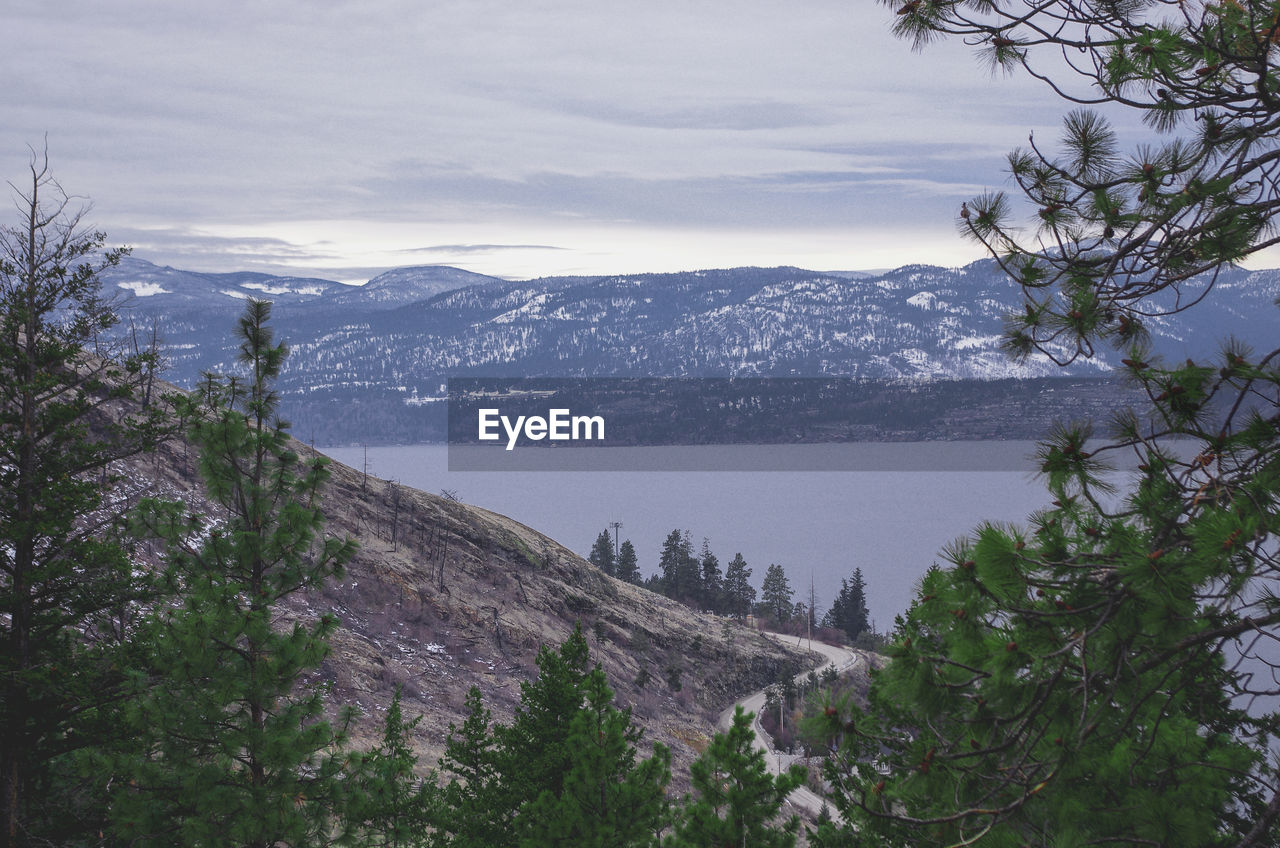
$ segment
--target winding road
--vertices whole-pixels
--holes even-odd
[[[766,763],[771,773],[778,774],[798,758],[774,750],[758,722],[767,696],[763,690],[742,699],[721,713],[717,726],[722,730],[728,730],[731,725],[735,709],[740,706],[746,712],[754,713],[753,729],[755,733],[754,746],[765,753]],[[819,642],[812,642],[811,650],[824,656],[828,661],[814,671],[819,674],[830,668],[843,672],[867,661],[856,651]],[[825,804],[824,800],[806,787],[802,786],[793,791],[788,799],[791,804],[818,815]],[[781,642],[805,648],[806,639],[766,631],[767,635]],[[795,677],[797,681],[808,676],[808,670]]]

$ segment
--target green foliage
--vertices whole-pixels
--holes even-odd
[[[518,802],[502,778],[507,764],[497,746],[491,715],[484,707],[479,689],[472,686],[466,698],[467,717],[460,729],[451,725],[445,754],[440,763],[442,771],[453,776],[441,791],[439,811],[435,824],[442,843],[457,848],[484,848],[488,846],[513,844],[513,821]]]
[[[122,669],[131,663],[128,623],[137,603],[152,596],[148,580],[134,578],[118,514],[103,496],[117,480],[110,463],[152,447],[171,430],[165,409],[156,403],[122,419],[116,405],[136,397],[155,369],[154,351],[118,359],[107,349],[92,357],[81,349],[118,320],[100,297],[98,272],[117,263],[124,251],[102,251],[105,235],[83,229],[81,215],[50,174],[45,156],[32,154],[29,187],[14,192],[19,221],[0,229],[0,846],[69,841],[97,831],[102,813],[99,794],[90,789],[97,776],[83,776],[77,763],[80,754],[119,737],[114,712],[122,695]]]
[[[723,578],[718,559],[711,550],[709,540],[704,539],[700,561],[700,596],[702,609],[718,613],[724,611],[724,595]]]
[[[655,742],[652,757],[637,763],[636,749],[643,732],[632,724],[629,710],[617,710],[602,670],[597,665],[583,681],[585,704],[571,719],[568,737],[569,766],[559,795],[547,789],[527,807],[519,844],[524,848],[548,846],[614,846],[618,848],[657,845],[657,834],[665,821],[667,806],[665,787],[670,778],[670,757],[666,748]]]
[[[637,555],[634,547],[630,540],[624,540],[621,544],[617,558],[615,575],[620,579],[633,584],[639,584],[640,578]]]
[[[783,566],[776,564],[770,564],[763,579],[761,593],[761,605],[763,612],[777,622],[784,622],[790,620],[793,610],[792,602],[793,592]]]
[[[861,635],[869,630],[869,616],[867,608],[865,580],[859,566],[849,579],[842,579],[840,591],[822,620],[823,627],[834,627],[844,632],[851,644],[856,643]]]
[[[211,499],[223,511],[205,523],[179,503],[144,501],[137,513],[138,530],[161,540],[167,551],[164,585],[179,602],[156,609],[146,626],[152,649],[150,674],[140,675],[128,718],[138,746],[118,763],[124,774],[112,801],[116,833],[133,844],[247,846],[326,842],[332,826],[344,730],[322,719],[325,688],[304,681],[325,657],[337,619],[327,613],[310,625],[274,626],[283,600],[339,574],[354,551],[354,541],[322,537],[325,520],[319,497],[328,475],[324,458],[304,460],[293,450],[285,423],[273,418],[277,399],[272,387],[287,351],[272,341],[267,302],[249,301],[236,329],[250,380],[208,378],[200,393],[201,413],[190,428],[190,438],[200,449],[200,467]]]
[[[607,575],[615,576],[617,572],[617,565],[615,561],[614,542],[607,529],[601,532],[595,541],[588,557],[589,561]]]
[[[546,845],[631,846],[652,845],[666,818],[665,786],[669,780],[669,752],[655,744],[652,757],[637,762],[636,749],[642,734],[632,723],[630,711],[617,709],[601,667],[588,668],[587,642],[578,628],[557,651],[544,647],[538,657],[539,677],[522,685],[521,702],[511,726],[494,725],[477,689],[468,694],[468,717],[462,728],[452,728],[441,770],[452,776],[444,789],[436,821],[441,844],[470,848],[497,845],[541,846]]]
[[[1196,599],[1246,564],[1223,541],[1253,507],[1237,504],[1225,514],[1210,509],[1171,522],[1163,499],[1148,500],[1142,492],[1165,473],[1149,469],[1121,518],[1103,513],[1081,489],[1054,491],[1063,505],[1036,516],[1030,531],[988,525],[949,551],[950,569],[932,571],[900,629],[889,666],[876,677],[866,715],[845,705],[827,717],[828,731],[844,740],[843,756],[831,764],[827,775],[842,784],[841,812],[896,843],[949,845],[982,834],[991,844],[1118,839],[1182,845],[1234,844],[1225,833],[1266,806],[1258,790],[1269,769],[1254,740],[1269,727],[1230,702],[1236,683],[1220,652],[1205,649],[1239,627],[1241,622]],[[859,764],[875,757],[892,769],[886,778]]]
[[[699,562],[693,551],[691,540],[688,531],[682,532],[678,529],[672,531],[664,541],[661,552],[659,565],[661,590],[666,596],[691,606],[697,605],[701,595],[701,575]]]
[[[763,752],[753,746],[752,715],[738,707],[728,732],[715,735],[707,749],[690,767],[694,797],[687,800],[679,814],[671,838],[663,843],[670,848],[701,846],[761,846],[765,848],[791,848],[795,843],[800,820],[793,816],[779,828],[772,826],[787,796],[804,782],[806,771],[802,766],[792,766],[786,773],[775,776],[769,774]]]
[[[646,587],[698,610],[741,616],[748,614],[756,592],[747,582],[751,572],[739,554],[736,561],[737,570],[730,574],[722,572],[719,560],[711,549],[710,540],[704,539],[700,555],[694,554],[689,531],[672,530],[664,542],[660,558],[658,576],[645,582]],[[634,548],[620,556],[619,561],[627,563],[627,573],[631,573],[631,564],[634,559]]]
[[[668,688],[673,692],[680,692],[683,687],[682,678],[683,670],[678,664],[670,664],[665,670]]]
[[[724,591],[726,598],[725,612],[742,619],[749,614],[755,602],[756,591],[749,581],[752,571],[739,551],[727,567],[724,582]]]
[[[543,645],[536,660],[539,672],[536,680],[521,682],[521,701],[511,725],[503,729],[499,737],[504,754],[510,759],[506,769],[506,779],[515,786],[515,794],[521,804],[532,800],[546,790],[559,797],[572,755],[567,746],[571,721],[581,707],[584,697],[584,682],[589,671],[589,647],[580,627],[576,628],[557,651]]]
[[[1097,439],[1088,424],[1063,426],[1048,436],[1038,458],[1053,504],[1020,527],[985,525],[947,551],[948,569],[932,569],[897,631],[889,666],[875,677],[867,710],[837,709],[825,719],[843,747],[827,771],[846,821],[889,845],[1113,844],[1201,846],[1276,844],[1280,781],[1273,758],[1280,721],[1272,705],[1277,661],[1261,646],[1275,641],[1280,618],[1276,529],[1280,503],[1280,350],[1256,354],[1229,340],[1215,361],[1167,365],[1145,351],[1143,321],[1169,319],[1210,294],[1218,270],[1274,242],[1275,166],[1277,4],[1271,0],[1192,4],[1145,0],[1098,4],[1059,0],[1027,7],[963,0],[941,0],[901,6],[897,29],[920,43],[947,34],[980,46],[1000,67],[1036,69],[1041,51],[1053,57],[1039,76],[1061,95],[1136,109],[1162,138],[1123,157],[1105,120],[1085,110],[1069,113],[1059,151],[1038,144],[1010,155],[1011,174],[1032,209],[1033,230],[1016,226],[1013,203],[1003,194],[979,197],[961,210],[960,229],[986,245],[1024,293],[1024,309],[1008,318],[1008,349],[1017,356],[1044,355],[1060,363],[1091,356],[1102,343],[1124,350],[1127,373],[1149,397],[1148,409],[1118,417],[1109,438]],[[1107,459],[1136,458],[1138,473],[1116,493]]]
[[[1280,199],[1271,140],[1280,111],[1280,75],[1273,69],[1277,12],[1273,0],[1242,0],[1197,4],[1194,9],[1166,0],[1097,4],[1060,0],[1036,5],[1032,11],[964,0],[881,1],[899,7],[895,30],[921,45],[942,36],[963,38],[1001,69],[1025,68],[1072,102],[1118,105],[1138,112],[1161,138],[1124,155],[1106,118],[1098,111],[1078,107],[1066,116],[1058,149],[1036,142],[1009,155],[1010,172],[1028,205],[1033,231],[1020,226],[1006,193],[986,194],[969,202],[958,221],[962,232],[987,246],[1025,293],[1026,309],[1010,318],[1010,350],[1024,356],[1038,351],[1060,362],[1091,356],[1098,341],[1124,348],[1143,339],[1143,322],[1187,309],[1213,286],[1216,271],[1276,242],[1269,222]],[[1059,51],[1080,54],[1081,61],[1062,65]]]
[[[356,759],[346,780],[343,816],[351,838],[362,848],[420,848],[429,844],[429,827],[436,818],[434,782],[417,778],[413,772],[418,759],[409,746],[410,735],[421,720],[421,716],[405,722],[401,705],[401,689],[397,687],[385,719],[381,744]]]

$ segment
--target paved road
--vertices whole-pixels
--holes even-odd
[[[790,765],[797,758],[773,750],[768,737],[760,727],[759,718],[765,704],[766,696],[763,690],[741,700],[720,714],[718,725],[722,731],[730,728],[736,707],[741,706],[744,711],[754,713],[756,717],[753,723],[755,734],[754,746],[765,753],[766,762],[772,774],[778,774],[785,767]],[[867,661],[862,655],[849,649],[818,642],[812,642],[812,651],[823,655],[828,661],[816,670],[819,675],[828,668],[834,668],[840,673]],[[787,800],[794,805],[818,815],[824,806],[824,800],[807,788],[802,786],[793,791]],[[766,632],[770,636],[782,642],[804,648],[809,646],[807,639]],[[796,677],[797,682],[808,675],[807,670]],[[836,816],[834,810],[829,811]]]

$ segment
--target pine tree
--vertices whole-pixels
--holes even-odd
[[[843,630],[843,626],[846,616],[845,612],[848,604],[849,587],[847,578],[841,578],[841,587],[830,607],[824,615],[821,621],[821,626]]]
[[[1008,158],[1032,228],[1015,221],[1016,204],[1003,193],[983,195],[961,207],[958,226],[985,246],[1023,295],[1023,306],[1007,319],[1006,348],[1018,358],[1038,353],[1060,363],[1093,357],[1103,344],[1125,351],[1124,374],[1146,393],[1146,407],[1117,417],[1106,434],[1083,422],[1061,425],[1046,437],[1037,458],[1053,505],[1018,526],[984,525],[946,551],[947,569],[931,570],[895,635],[891,663],[874,678],[866,714],[830,716],[846,732],[842,757],[828,771],[847,822],[887,844],[1257,846],[1280,840],[1280,775],[1274,761],[1280,717],[1269,702],[1280,663],[1257,647],[1280,636],[1275,535],[1280,508],[1279,350],[1254,351],[1228,339],[1214,358],[1168,365],[1147,351],[1144,321],[1172,326],[1212,292],[1222,270],[1273,243],[1279,185],[1274,179],[1276,9],[1274,0],[1232,0],[1222,3],[1089,3],[1066,0],[1024,5],[944,0],[901,5],[895,27],[921,44],[941,36],[962,38],[1002,69],[1025,68],[1069,100],[1134,110],[1161,136],[1122,155],[1118,135],[1098,112],[1079,108],[1067,114],[1060,146],[1039,139]],[[1109,458],[1135,458],[1138,473],[1119,495],[1111,487]],[[875,757],[886,774],[871,774],[858,760]]]
[[[753,745],[752,715],[737,707],[729,732],[716,734],[706,750],[692,765],[690,771],[694,797],[686,801],[668,844],[672,848],[700,848],[704,846],[722,846],[770,848],[790,848],[795,845],[800,820],[793,816],[778,827],[772,825],[788,795],[805,781],[806,769],[795,764],[785,773],[775,776],[769,774],[764,753]]]
[[[617,570],[615,561],[614,548],[614,542],[607,529],[600,532],[594,543],[588,558],[590,562],[607,575],[615,576]]]
[[[655,845],[666,815],[665,787],[670,778],[670,755],[665,747],[655,743],[652,756],[637,763],[636,753],[643,732],[632,724],[630,710],[617,710],[603,670],[597,665],[582,682],[586,701],[570,722],[567,749],[570,761],[559,796],[548,787],[525,811],[520,847],[573,846],[588,848],[633,848]]]
[[[112,713],[122,699],[122,670],[133,662],[122,651],[133,635],[119,615],[150,596],[147,581],[135,577],[115,510],[104,502],[104,489],[118,482],[111,462],[152,448],[171,428],[158,402],[122,419],[114,408],[132,403],[155,367],[154,355],[145,351],[124,360],[86,355],[81,346],[117,321],[100,294],[99,272],[117,263],[125,251],[102,251],[105,235],[83,229],[82,217],[51,175],[46,156],[32,154],[29,187],[17,193],[18,225],[0,228],[0,847],[64,842],[100,824],[100,791],[80,792],[71,760],[119,735],[119,724]]]
[[[640,577],[637,557],[635,549],[630,540],[624,540],[621,545],[616,565],[616,576],[620,579],[633,584],[640,584]]]
[[[761,604],[766,613],[777,622],[784,622],[789,620],[793,611],[792,602],[793,591],[783,567],[776,564],[770,564],[766,571],[761,590]]]
[[[460,729],[451,724],[445,753],[440,762],[440,770],[452,776],[442,790],[434,827],[441,841],[452,848],[489,848],[494,845],[514,845],[514,820],[519,801],[506,781],[505,769],[509,767],[499,748],[490,712],[484,708],[480,690],[473,686],[468,692],[466,700],[467,717]]]
[[[756,592],[749,582],[751,571],[740,551],[730,563],[726,570],[724,582],[724,591],[726,598],[726,612],[739,618],[743,618],[749,614],[755,602]]]
[[[856,567],[849,584],[849,595],[844,629],[851,642],[856,642],[860,635],[869,629],[869,615],[866,602],[866,589],[865,580],[860,567]]]
[[[676,529],[670,532],[664,542],[661,552],[659,566],[663,595],[690,605],[696,605],[701,590],[701,578],[698,560],[693,553],[689,532]]]
[[[704,539],[700,562],[701,579],[700,584],[701,609],[718,613],[723,610],[723,598],[724,592],[723,579],[718,560],[710,548],[709,540]]]
[[[865,581],[859,566],[849,579],[842,579],[840,591],[824,618],[822,625],[842,630],[852,645],[861,634],[869,629],[869,616],[866,605]]]
[[[630,712],[612,706],[613,694],[600,667],[589,668],[588,645],[578,627],[558,650],[544,646],[537,657],[538,678],[521,684],[521,701],[511,725],[493,724],[476,688],[468,694],[468,718],[461,729],[452,728],[441,770],[452,777],[444,788],[436,822],[442,843],[457,848],[478,848],[495,845],[648,845],[659,828],[665,808],[664,788],[669,777],[669,754],[659,745],[649,759],[636,762],[636,747],[641,732],[632,725]]]
[[[579,625],[557,651],[544,646],[537,655],[538,678],[521,683],[521,701],[511,724],[498,734],[505,761],[504,771],[522,805],[531,801],[546,790],[559,797],[570,765],[570,753],[567,746],[571,722],[583,703],[585,679],[590,669],[588,643]]]
[[[355,841],[363,848],[418,848],[429,844],[428,829],[438,817],[435,809],[434,782],[418,779],[414,773],[417,757],[409,746],[410,736],[421,720],[419,716],[410,721],[404,720],[401,703],[401,688],[397,687],[385,718],[381,744],[360,757],[345,782],[355,785],[346,788],[347,798],[343,805],[343,815]]]
[[[151,675],[140,679],[129,722],[138,748],[120,764],[126,778],[116,782],[113,816],[118,835],[134,845],[253,846],[323,844],[332,832],[344,730],[323,720],[324,688],[304,681],[325,657],[337,619],[325,613],[315,623],[276,627],[282,604],[289,596],[339,575],[354,550],[354,541],[322,537],[325,521],[319,498],[328,474],[324,458],[301,460],[289,438],[286,423],[274,417],[278,398],[272,387],[287,352],[283,344],[273,344],[269,303],[250,300],[237,326],[241,361],[249,367],[249,381],[208,379],[202,390],[203,413],[191,427],[190,438],[200,449],[200,468],[210,499],[223,510],[205,523],[179,503],[144,501],[138,512],[138,525],[166,544],[168,564],[163,578],[182,604],[157,608],[148,628],[153,651]]]

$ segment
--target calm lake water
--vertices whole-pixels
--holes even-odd
[[[875,469],[846,471],[579,471],[448,471],[448,449],[442,445],[367,448],[369,473],[426,491],[454,490],[462,501],[510,516],[586,556],[599,532],[615,521],[622,522],[621,536],[635,545],[643,575],[657,572],[661,544],[671,529],[690,529],[696,548],[707,537],[723,568],[738,551],[746,557],[757,589],[769,563],[784,565],[798,600],[807,598],[811,577],[821,612],[832,602],[841,579],[860,566],[866,578],[870,611],[879,629],[891,628],[893,617],[909,605],[915,583],[948,542],[971,531],[983,521],[1019,522],[1051,500],[1030,469],[1033,442],[941,443],[840,446],[869,459],[840,466]],[[358,469],[364,461],[364,448],[326,448],[330,457]],[[790,446],[819,454],[833,445]],[[608,448],[621,452],[654,449]]]

